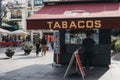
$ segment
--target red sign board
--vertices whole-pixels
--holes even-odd
[[[53,29],[57,30],[62,29],[80,29],[89,28],[93,28],[108,29],[119,29],[120,27],[119,20],[120,22],[120,17],[104,17],[100,18],[79,18],[81,19],[77,18],[75,18],[65,19],[67,18],[63,19],[41,19],[31,20],[27,20],[27,29]]]
[[[78,53],[76,53],[75,56],[77,64],[77,66],[78,66],[82,76],[84,79],[85,73],[83,67],[81,63],[81,61]]]

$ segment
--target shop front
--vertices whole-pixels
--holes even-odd
[[[27,21],[27,29],[35,29],[33,30],[42,29],[50,29],[54,30],[54,61],[59,64],[68,64],[73,53],[76,49],[80,48],[83,40],[86,37],[85,34],[88,31],[92,33],[92,38],[95,40],[96,44],[94,48],[94,52],[92,60],[92,65],[95,66],[108,66],[110,63],[111,40],[111,30],[114,29],[120,28],[120,23],[119,25],[120,17],[120,12],[119,14],[120,8],[120,3],[81,3],[83,4],[76,2],[78,3],[66,3],[60,2],[62,3],[56,2],[47,2],[49,3],[45,3],[45,6],[35,14],[28,18]],[[83,65],[83,54],[84,54],[82,50],[79,50],[79,52]]]

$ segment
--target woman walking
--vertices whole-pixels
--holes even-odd
[[[47,43],[44,35],[41,41],[42,47],[42,55],[44,55],[45,57],[46,53],[47,45],[46,47]]]

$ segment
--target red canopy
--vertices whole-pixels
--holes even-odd
[[[31,16],[27,19],[27,28],[30,29],[46,29],[53,28],[56,24],[57,25],[57,29],[62,29],[61,27],[63,23],[63,21],[66,21],[69,26],[72,25],[72,26],[74,25],[79,26],[76,24],[80,23],[80,25],[84,23],[86,27],[87,23],[91,25],[92,23],[90,22],[97,23],[94,21],[99,20],[100,20],[101,26],[100,28],[120,28],[120,23],[119,25],[120,17],[120,3],[95,3],[97,4],[93,3],[95,4],[61,4],[47,5],[45,6],[41,9],[35,14]],[[49,21],[53,21],[49,24],[46,22],[51,22]],[[86,21],[84,22],[78,22],[80,21]],[[52,26],[53,26],[53,27],[49,27]],[[57,24],[56,22],[57,20]],[[73,26],[72,28],[74,28]],[[73,21],[75,22],[72,22]]]

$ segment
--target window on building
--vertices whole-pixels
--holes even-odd
[[[11,10],[11,18],[16,18],[16,11],[15,10]]]
[[[34,0],[34,6],[38,6],[42,5],[42,0]]]
[[[13,19],[18,18],[22,18],[22,14],[21,10],[11,10],[11,18]]]
[[[32,12],[29,11],[28,13],[28,17],[31,16]]]
[[[22,18],[22,15],[21,10],[17,10],[17,18]]]
[[[28,0],[28,7],[31,7],[31,0]]]

